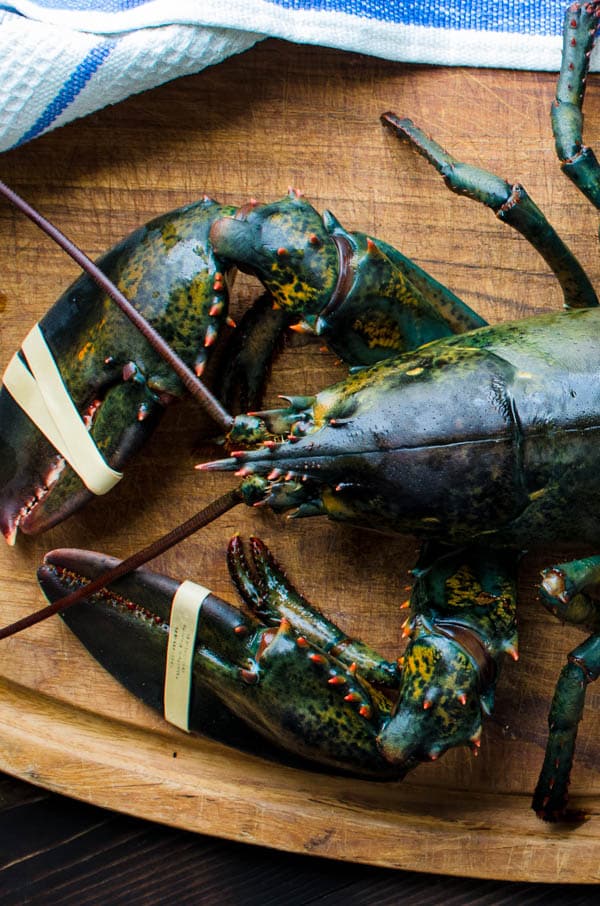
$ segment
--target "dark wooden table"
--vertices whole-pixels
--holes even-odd
[[[39,204],[94,256],[151,213],[181,204],[213,185],[224,201],[277,197],[291,180],[309,190],[318,207],[330,206],[347,223],[389,238],[444,280],[487,318],[516,317],[561,305],[554,281],[533,251],[480,208],[446,196],[438,177],[420,163],[398,175],[400,152],[378,133],[377,114],[400,98],[404,107],[464,157],[510,175],[526,175],[528,186],[598,278],[594,215],[558,174],[546,120],[553,79],[549,74],[501,73],[407,67],[314,48],[292,48],[274,40],[215,69],[131,100],[2,157],[2,177]],[[27,903],[273,903],[496,903],[510,899],[525,903],[585,903],[597,900],[597,887],[483,881],[378,868],[280,852],[189,833],[103,811],[5,777],[0,780],[0,903]],[[549,667],[530,669],[526,697],[521,673],[522,712],[533,714],[534,724],[519,728],[527,758],[519,759],[515,742],[491,728],[479,762],[501,795],[510,764],[512,792],[532,790],[543,744],[547,704],[565,649],[560,629],[533,602],[534,571],[524,586],[530,602],[523,621],[524,663],[534,664],[541,632],[553,632]],[[65,283],[63,256],[7,212],[2,216],[9,257],[0,298],[33,309]],[[580,795],[598,793],[596,763],[597,729],[591,729],[577,776]],[[91,525],[97,535],[105,527],[113,554],[133,548],[123,526],[104,526],[113,513],[105,508]],[[446,802],[445,770],[453,778],[450,756],[432,776],[433,798]],[[63,675],[41,677],[42,692],[62,694]],[[366,636],[396,644],[370,614]],[[502,877],[507,871],[501,846],[487,875]],[[600,120],[600,102],[590,90],[590,127]],[[541,833],[527,811],[521,820],[531,837]],[[478,792],[468,774],[457,795]],[[500,707],[509,708],[512,694],[506,685]],[[8,569],[17,597],[21,579]],[[18,341],[7,333],[6,357]],[[410,853],[409,865],[420,866],[419,852]],[[289,811],[289,833],[293,837],[295,816]],[[434,873],[437,866],[430,849],[428,867]],[[7,594],[3,604],[13,607],[16,598]],[[325,136],[332,152],[323,160]]]

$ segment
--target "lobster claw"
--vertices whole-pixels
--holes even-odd
[[[368,776],[403,776],[403,766],[387,762],[378,749],[377,736],[381,716],[389,713],[389,704],[371,685],[356,674],[356,664],[346,665],[350,656],[373,660],[366,646],[344,639],[337,629],[336,653],[326,651],[331,624],[312,610],[297,593],[286,595],[286,583],[258,539],[254,543],[254,563],[273,584],[271,591],[262,596],[260,615],[253,616],[209,593],[202,602],[194,648],[187,726],[246,749],[251,745],[256,749],[254,732],[289,755]],[[168,642],[171,634],[171,604],[182,583],[144,570],[138,570],[62,614],[66,623],[101,664],[148,705],[163,711]],[[59,550],[49,553],[38,573],[39,583],[51,603],[84,583],[83,576],[94,578],[116,562],[110,557],[79,550]],[[249,574],[239,539],[234,539],[230,551],[231,568],[247,602],[259,594],[256,582]],[[284,611],[303,622],[304,632],[293,628]],[[392,665],[383,666],[389,676],[393,673]]]
[[[14,356],[4,376],[0,399],[0,526],[9,544],[14,542],[18,528],[27,533],[38,533],[65,519],[95,494],[106,492],[117,479],[124,464],[148,439],[167,403],[184,392],[173,372],[109,298],[86,274],[82,276],[66,291],[24,341],[21,352]],[[228,308],[228,273],[213,253],[208,236],[213,221],[235,210],[206,199],[157,218],[119,243],[98,262],[104,272],[191,368],[201,374]],[[86,449],[82,462],[79,441],[72,442],[78,432]],[[73,408],[75,423],[64,420],[64,412]]]
[[[161,711],[178,726],[211,734],[246,749],[250,731],[290,755],[365,777],[400,778],[421,762],[435,760],[449,748],[466,744],[478,748],[482,713],[491,705],[496,671],[494,655],[503,651],[514,633],[513,613],[504,597],[493,594],[503,590],[513,598],[510,559],[491,557],[476,575],[468,572],[472,556],[456,551],[439,559],[426,551],[420,560],[413,598],[417,611],[402,666],[384,659],[362,641],[349,638],[296,590],[260,539],[250,539],[248,558],[238,535],[229,544],[228,567],[247,610],[240,610],[191,582],[183,583],[140,569],[63,613],[63,619],[101,664],[143,701]],[[37,576],[50,602],[59,599],[116,564],[112,558],[84,551],[61,550],[49,553]],[[189,657],[191,683],[184,700],[184,718],[170,714],[171,663],[180,664],[172,652],[179,639],[188,635],[192,641]],[[179,623],[176,601],[189,596],[198,603],[197,631]],[[491,627],[494,654],[484,652],[474,628]],[[484,595],[481,584],[490,590],[484,601],[472,601],[474,591]]]
[[[94,497],[94,493],[41,433],[3,387],[0,394],[0,527],[8,543],[13,545],[18,529],[27,534],[34,534],[45,530],[70,515]],[[142,388],[131,384],[122,383],[107,394],[102,401],[102,413],[98,412],[92,434],[97,444],[111,452],[104,460],[118,478],[118,472],[130,456],[142,446],[155,428],[163,407]],[[144,419],[136,419],[135,412],[142,410]],[[127,418],[128,409],[135,415],[130,423]]]
[[[164,707],[165,672],[171,603],[180,583],[163,575],[140,569],[117,582],[112,587],[62,614],[64,621],[99,663],[131,692],[147,705],[162,712]],[[230,710],[224,708],[198,672],[194,671],[194,682],[189,719],[190,726],[216,739],[249,751],[265,753],[265,743],[252,729],[240,722]],[[103,573],[117,562],[114,558],[88,551],[67,549],[50,552],[37,572],[41,588],[50,602],[57,600],[79,586],[85,577],[91,579]],[[237,609],[210,595],[204,606],[205,614],[218,622],[224,635],[231,639],[234,647],[233,655],[244,646],[235,630],[243,618]]]

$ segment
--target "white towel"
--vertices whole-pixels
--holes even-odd
[[[555,70],[560,66],[561,29],[566,0],[447,0],[442,4],[413,0],[15,0],[0,4],[0,151],[14,147],[73,119],[180,76],[195,73],[249,47],[263,37],[274,36],[301,43],[319,44],[406,62]]]

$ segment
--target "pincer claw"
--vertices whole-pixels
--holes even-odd
[[[188,707],[188,726],[243,748],[263,746],[255,732],[270,744],[285,748],[289,755],[364,774],[398,776],[403,766],[385,762],[376,743],[378,722],[389,713],[389,703],[358,675],[355,664],[346,667],[341,651],[319,647],[317,635],[332,626],[300,598],[299,608],[293,603],[289,612],[296,625],[280,610],[276,618],[273,600],[294,590],[275,576],[275,586],[265,593],[268,623],[225,602],[204,589],[193,653]],[[172,606],[183,584],[141,568],[64,613],[62,618],[99,662],[145,703],[163,711],[169,668],[168,646],[175,627]],[[79,550],[56,550],[48,554],[38,574],[41,587],[51,602],[116,564],[114,558]],[[263,557],[266,569],[275,571],[275,565],[263,544],[254,538],[255,558]],[[238,559],[238,572],[243,571],[239,540],[233,543],[231,556]],[[251,579],[245,593],[250,594]]]
[[[0,527],[9,543],[13,543],[19,529],[26,533],[38,533],[60,522],[97,494],[105,493],[120,479],[122,466],[147,441],[167,403],[184,394],[184,383],[202,371],[221,325],[227,318],[228,274],[209,246],[208,235],[212,221],[234,210],[207,199],[161,216],[122,240],[94,265],[67,290],[28,335],[5,371],[0,395]],[[181,380],[173,370],[179,360]]]

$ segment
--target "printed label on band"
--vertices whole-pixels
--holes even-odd
[[[79,476],[88,489],[97,495],[105,494],[123,477],[121,473],[110,468],[87,429],[70,396],[39,326],[35,324],[23,343],[22,352],[27,360],[27,367],[17,353],[11,360],[3,377],[3,384],[15,401],[52,445],[64,458]]]
[[[191,694],[193,656],[200,610],[210,590],[186,579],[179,587],[172,602],[165,674],[164,701],[164,715],[166,720],[189,733],[189,709]]]

